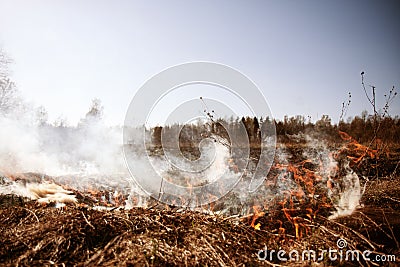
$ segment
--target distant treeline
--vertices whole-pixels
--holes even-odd
[[[399,116],[393,117],[386,117],[369,115],[364,111],[361,116],[357,116],[346,121],[341,121],[337,124],[333,124],[331,118],[327,115],[323,115],[319,120],[314,123],[302,116],[297,116],[291,117],[285,116],[283,120],[272,120],[268,118],[245,117],[239,118],[232,118],[228,120],[220,119],[204,124],[200,124],[181,125],[177,124],[170,126],[160,127],[156,127],[152,129],[152,136],[153,144],[157,146],[161,145],[161,136],[163,133],[163,140],[174,140],[179,132],[179,140],[181,145],[197,143],[206,137],[212,134],[228,138],[228,132],[232,135],[230,139],[235,139],[235,135],[242,135],[244,126],[246,133],[251,144],[260,143],[261,131],[265,132],[267,136],[274,134],[272,123],[274,123],[278,140],[285,142],[285,137],[302,133],[318,133],[322,134],[330,141],[336,141],[340,140],[339,131],[345,132],[354,138],[360,143],[368,143],[375,139],[379,139],[388,143],[400,143],[400,120]],[[166,141],[164,145],[169,143]]]

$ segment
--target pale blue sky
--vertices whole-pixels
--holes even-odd
[[[243,72],[257,84],[265,95],[276,118],[282,119],[284,115],[310,115],[313,119],[327,113],[337,122],[341,109],[341,103],[346,100],[348,91],[352,93],[352,102],[347,115],[352,116],[359,114],[365,109],[371,110],[362,90],[360,82],[360,72],[365,70],[367,83],[377,85],[378,105],[383,107],[383,96],[393,85],[400,87],[400,3],[396,1],[61,1],[34,1],[0,0],[0,45],[15,61],[12,67],[13,77],[23,95],[37,105],[42,105],[47,109],[52,120],[62,114],[67,117],[70,124],[75,124],[85,114],[92,98],[100,98],[104,104],[107,124],[122,124],[126,110],[136,90],[149,78],[169,66],[192,61],[212,61],[228,65]],[[390,111],[392,115],[400,114],[400,97],[393,102]]]

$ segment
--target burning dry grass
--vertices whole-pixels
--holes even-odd
[[[208,266],[305,265],[313,264],[355,266],[375,266],[377,262],[359,261],[331,261],[327,256],[318,261],[281,262],[275,255],[265,261],[259,261],[257,253],[266,247],[270,250],[298,251],[338,249],[336,241],[340,238],[347,242],[347,249],[360,252],[368,250],[374,255],[395,255],[399,265],[400,241],[400,214],[399,210],[400,178],[389,177],[367,181],[361,203],[356,210],[334,219],[330,216],[337,206],[336,199],[328,197],[330,192],[341,186],[340,179],[350,174],[345,164],[331,164],[337,160],[343,163],[349,154],[358,161],[354,170],[361,175],[372,159],[385,168],[396,160],[382,154],[378,161],[375,152],[365,153],[365,147],[353,146],[355,142],[349,142],[338,154],[320,154],[318,149],[306,151],[298,145],[288,146],[289,162],[276,162],[266,181],[266,189],[251,199],[252,213],[241,216],[217,215],[209,210],[200,212],[153,203],[152,208],[134,208],[128,211],[122,208],[125,197],[120,193],[96,190],[83,192],[69,188],[62,188],[55,185],[49,188],[33,187],[38,199],[47,198],[48,193],[62,192],[68,195],[72,190],[78,203],[70,203],[58,209],[45,201],[31,201],[15,195],[0,195],[0,222],[3,228],[0,234],[0,264],[12,266],[71,265],[104,266],[126,265],[139,266],[167,266],[171,265],[186,266]],[[221,198],[215,205],[228,203],[228,198]],[[93,209],[95,205],[109,206],[101,210]],[[262,198],[268,191],[272,198]],[[396,168],[386,168],[396,174]],[[311,154],[318,152],[316,157]],[[214,207],[216,211],[223,210]]]
[[[319,214],[313,218],[302,217],[295,221],[288,220],[285,210],[277,208],[274,212],[258,212],[244,217],[226,217],[162,206],[147,209],[139,208],[124,210],[99,211],[86,206],[70,205],[57,209],[31,201],[27,202],[9,195],[1,198],[2,206],[0,213],[0,222],[3,228],[0,237],[0,264],[12,266],[39,266],[56,264],[98,266],[130,265],[135,266],[166,266],[170,265],[189,266],[199,265],[206,266],[268,265],[281,263],[276,258],[266,261],[258,261],[257,252],[265,247],[269,249],[299,250],[314,249],[319,250],[332,248],[337,249],[336,242],[339,237],[347,240],[348,248],[361,251],[368,249],[377,254],[389,254],[398,255],[399,251],[400,214],[395,205],[392,209],[387,201],[385,208],[370,205],[355,211],[353,215],[331,220]],[[376,192],[385,194],[389,191],[396,195],[400,193],[399,179],[385,183],[377,183],[368,188],[365,195],[368,199]],[[296,223],[302,229],[308,229],[302,237],[296,237]],[[341,265],[372,265],[370,262],[342,262]],[[325,259],[321,263],[326,265],[339,264]],[[307,265],[311,262],[297,262],[298,265]],[[263,225],[256,229],[252,225]]]

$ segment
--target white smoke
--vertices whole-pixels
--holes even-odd
[[[107,127],[102,120],[100,114],[94,113],[92,108],[82,119],[77,126],[67,126],[63,123],[49,123],[36,116],[37,110],[31,105],[20,100],[18,104],[8,108],[6,113],[0,110],[0,176],[18,177],[23,178],[24,182],[14,182],[9,180],[0,186],[2,193],[11,193],[35,199],[28,187],[29,183],[38,182],[37,176],[42,183],[49,178],[55,183],[79,190],[97,189],[116,190],[127,192],[131,189],[127,180],[128,175],[123,159],[122,140],[122,127]],[[61,197],[62,191],[42,199],[48,199],[52,201],[70,202],[68,196]],[[24,175],[27,173],[34,173],[34,175]]]
[[[133,179],[129,179],[129,174],[123,160],[122,141],[122,127],[107,127],[100,118],[88,113],[77,126],[55,125],[44,123],[35,116],[36,109],[25,103],[20,103],[6,113],[0,113],[0,173],[9,174],[32,172],[41,173],[53,176],[55,181],[81,190],[104,187],[110,190],[118,190],[130,194],[126,206],[145,205],[148,198]],[[189,172],[185,172],[183,178],[182,172],[178,172],[158,156],[150,158],[153,165],[163,177],[171,176],[175,180],[182,178],[194,185],[213,182],[223,175],[229,173],[233,181],[238,176],[229,170],[229,149],[218,142],[213,144],[214,150],[207,147],[203,148],[202,153],[209,162],[212,158],[212,164],[202,172],[190,172],[190,164],[185,167]],[[360,181],[357,175],[346,165],[346,173],[336,179],[334,188],[327,188],[336,210],[331,218],[350,214],[359,206],[361,195]],[[306,148],[303,152],[303,157],[321,165],[318,172],[322,179],[319,183],[324,186],[335,177],[338,171],[338,163],[332,155],[334,151],[327,147],[324,141],[309,135],[292,136],[292,138],[305,140]],[[247,192],[244,185],[250,181],[242,178],[243,183],[236,187],[233,192],[238,194],[240,202],[251,203],[256,197],[258,201],[269,201],[285,190],[294,189],[294,182],[281,173],[277,177],[274,190],[267,188],[261,188],[258,194],[252,195]],[[279,163],[286,164],[290,161],[288,153],[283,147],[278,147],[276,157]],[[135,159],[135,168],[143,168],[148,165],[141,163],[150,159],[144,153]],[[134,134],[131,139],[135,141]],[[143,170],[143,175],[148,170]]]
[[[49,175],[56,176],[71,174],[83,175],[100,174],[109,174],[124,171],[124,167],[122,157],[122,144],[118,140],[120,134],[117,129],[111,129],[98,125],[91,125],[85,128],[67,127],[56,127],[48,125],[42,126],[38,126],[6,118],[0,118],[0,126],[1,130],[0,135],[1,140],[0,145],[0,170],[5,173],[30,172],[34,172],[45,173]]]
[[[218,192],[223,195],[224,186],[228,187],[233,186],[230,182],[234,182],[238,180],[238,175],[229,169],[230,152],[228,147],[217,141],[204,142],[199,148],[201,152],[200,163],[196,160],[190,161],[180,153],[166,157],[159,152],[155,155],[145,157],[146,153],[136,153],[128,159],[133,162],[132,166],[139,177],[133,177],[131,183],[131,193],[126,204],[130,207],[143,204],[147,198],[143,193],[143,191],[138,189],[137,183],[147,188],[149,194],[156,198],[161,196],[160,200],[170,203],[178,199],[183,205],[194,208],[199,202],[204,203],[204,200],[199,200],[203,197],[207,197],[207,192],[200,190],[206,186],[223,180],[218,189],[222,191]],[[155,177],[149,173],[145,166],[149,167],[147,161],[151,162],[150,168],[153,168],[157,176]],[[196,163],[207,167],[201,170],[198,169]],[[169,196],[163,199],[162,196]]]
[[[264,183],[254,194],[250,194],[245,190],[248,179],[242,180],[232,193],[237,195],[238,199],[234,200],[230,199],[232,206],[242,206],[242,210],[238,211],[243,215],[251,211],[253,205],[268,207],[277,201],[280,201],[295,191],[300,190],[305,191],[303,197],[312,197],[317,200],[323,197],[318,193],[322,193],[329,197],[334,209],[329,218],[332,219],[352,214],[360,205],[360,201],[362,196],[359,178],[351,169],[346,162],[339,163],[335,158],[336,148],[329,147],[323,138],[317,135],[299,134],[298,135],[288,136],[292,142],[296,143],[294,151],[287,147],[282,143],[277,144],[275,155],[275,161],[276,165],[273,166],[272,175],[265,174],[266,178]],[[309,161],[311,169],[319,180],[314,181],[314,188],[319,192],[312,196],[308,195],[305,188],[300,188],[293,175],[286,166],[293,164],[297,167],[302,167],[295,161],[301,161],[303,160]],[[229,213],[232,207],[228,207],[224,211]]]
[[[334,219],[339,217],[351,215],[356,209],[360,207],[360,202],[362,195],[359,177],[356,173],[350,171],[341,179],[342,189],[337,193],[339,194],[335,203],[336,211],[328,219]]]
[[[319,174],[322,176],[322,185],[327,185],[328,195],[331,199],[334,206],[335,210],[329,218],[334,219],[343,216],[351,215],[354,211],[354,210],[360,206],[360,201],[362,196],[359,178],[356,173],[353,172],[349,166],[348,162],[344,162],[344,166],[340,166],[336,159],[334,157],[335,151],[327,146],[326,142],[317,136],[306,135],[304,135],[308,148],[303,152],[303,156],[316,162],[320,162]],[[339,170],[340,168],[344,170],[344,174],[339,174]],[[331,184],[331,189],[327,184]]]

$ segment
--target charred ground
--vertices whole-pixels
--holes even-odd
[[[257,259],[257,251],[266,246],[271,249],[322,249],[335,248],[337,239],[344,236],[350,246],[360,250],[368,249],[377,253],[393,254],[398,256],[399,251],[398,236],[400,225],[397,197],[400,193],[399,179],[391,180],[375,181],[368,186],[363,198],[364,207],[357,210],[352,215],[329,221],[322,211],[314,218],[307,220],[303,210],[298,211],[298,217],[310,227],[310,231],[301,238],[296,238],[293,225],[279,208],[256,218],[255,223],[263,225],[259,231],[250,226],[255,214],[243,217],[228,217],[163,206],[148,208],[135,208],[129,211],[118,209],[111,211],[99,211],[86,206],[67,206],[61,209],[40,205],[33,201],[28,201],[12,196],[2,196],[0,219],[2,226],[1,236],[0,263],[12,266],[39,266],[56,264],[97,266],[124,265],[135,266],[152,265],[156,266],[175,265],[216,265],[227,266],[268,264]],[[340,265],[327,259],[323,262],[328,265]],[[341,265],[359,265],[358,262],[345,262]],[[299,262],[298,265],[306,265],[311,262]],[[281,263],[274,258],[270,263]],[[371,263],[363,262],[365,266]]]

